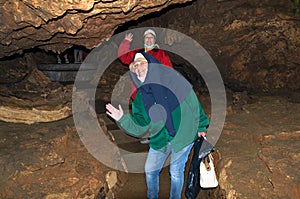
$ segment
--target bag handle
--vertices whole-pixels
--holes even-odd
[[[203,160],[203,162],[207,171],[210,171],[211,169],[210,164],[209,166],[210,161],[208,156],[206,156]]]

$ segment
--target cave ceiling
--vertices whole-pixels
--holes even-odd
[[[213,1],[205,0],[142,0],[60,0],[48,1],[26,0],[0,0],[0,13],[1,17],[0,34],[1,41],[0,50],[0,59],[4,60],[9,57],[36,49],[60,53],[76,44],[92,49],[103,41],[108,39],[119,30],[139,26],[154,26],[174,29],[190,36],[203,45],[213,58],[220,70],[227,86],[241,90],[245,88],[253,88],[258,90],[267,91],[286,88],[294,90],[300,89],[300,83],[299,79],[300,73],[300,22],[299,17],[300,9],[299,2],[293,0],[289,1],[283,0],[274,1],[270,0],[256,0],[252,1],[234,0],[217,0]]]
[[[92,49],[115,34],[131,28],[142,27],[162,27],[181,32],[193,38],[205,48],[214,60],[221,74],[227,89],[236,92],[255,92],[272,93],[289,91],[293,93],[300,91],[300,3],[295,0],[288,1],[284,0],[255,0],[251,1],[239,0],[142,0],[55,0],[51,1],[23,0],[0,0],[0,39],[0,101],[2,110],[0,116],[0,120],[27,123],[58,120],[71,114],[70,97],[72,89],[50,81],[42,72],[37,69],[38,59],[35,55],[36,50],[42,50],[42,61],[48,55],[56,61],[52,53],[60,53],[70,48],[75,44]],[[171,61],[181,65],[181,60],[170,53]],[[198,75],[190,71],[189,77],[194,78]],[[176,41],[172,37],[169,41]],[[184,66],[185,73],[188,67]],[[24,112],[19,111],[22,107]]]
[[[25,49],[38,48],[55,52],[63,51],[68,48],[73,44],[82,45],[89,49],[93,48],[102,41],[110,37],[114,32],[117,27],[129,21],[136,20],[142,16],[151,13],[159,11],[173,4],[178,4],[187,2],[191,0],[142,0],[73,0],[60,0],[48,1],[26,0],[1,0],[1,5],[0,12],[1,18],[0,33],[1,43],[0,58],[23,52]]]

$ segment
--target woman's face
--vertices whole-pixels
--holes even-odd
[[[136,61],[134,64],[132,69],[134,73],[136,73],[139,78],[144,78],[146,76],[148,69],[148,62],[142,60],[140,61]]]
[[[149,33],[145,35],[144,39],[144,43],[149,46],[153,45],[154,43],[155,45],[155,37],[150,33]]]

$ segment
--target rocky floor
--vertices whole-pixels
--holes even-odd
[[[73,121],[71,117],[60,121],[49,123],[42,123],[30,125],[0,122],[0,198],[48,198],[46,199],[62,198],[66,199],[73,198],[94,198],[98,195],[98,199],[103,198],[105,194],[109,192],[106,174],[111,173],[111,169],[98,162],[87,150],[82,143],[77,133]]]
[[[221,154],[221,159],[218,166],[219,170],[219,175],[221,188],[227,190],[227,197],[232,198],[300,198],[300,178],[299,174],[300,164],[300,125],[299,121],[300,117],[300,104],[294,100],[286,97],[257,96],[255,102],[251,104],[246,104],[239,107],[233,108],[232,113],[227,116],[226,123],[222,134],[216,146]]]
[[[289,198],[294,199],[300,197],[300,178],[299,174],[300,164],[300,125],[299,121],[300,115],[300,104],[284,96],[255,96],[250,104],[238,104],[228,107],[228,113],[223,131],[216,145],[217,153],[219,155],[216,166],[220,185],[217,189],[205,190],[201,190],[197,198],[251,198],[255,199],[260,198]],[[144,174],[129,174],[128,181],[118,194],[118,198],[145,198],[146,188]],[[161,174],[160,190],[160,198],[164,199],[168,199],[169,183],[168,168],[164,168]]]
[[[229,106],[225,124],[222,134],[216,145],[217,152],[219,156],[216,165],[220,185],[218,189],[200,191],[201,198],[281,198],[300,198],[300,178],[299,174],[300,164],[300,103],[296,100],[292,100],[286,96],[254,96],[252,102],[233,105]],[[133,174],[117,173],[119,180],[115,189],[111,189],[108,195],[107,174],[112,172],[110,168],[103,165],[90,155],[81,142],[74,126],[72,117],[60,121],[49,123],[42,123],[30,125],[0,122],[0,198],[96,198],[104,198],[104,192],[108,198],[137,199],[146,197],[146,186],[143,174]],[[147,146],[132,138],[119,136],[123,133],[109,124],[109,120],[105,120],[120,147],[136,151],[147,151]],[[169,182],[167,166],[161,173],[161,186],[160,199],[168,198]],[[99,117],[105,117],[102,113]]]

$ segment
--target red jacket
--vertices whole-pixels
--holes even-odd
[[[138,52],[142,50],[140,49],[130,50],[130,41],[124,39],[121,43],[118,50],[118,56],[122,63],[128,65],[132,62],[134,55]],[[157,48],[154,49],[146,52],[150,53],[153,57],[154,57],[162,64],[168,67],[173,68],[171,61],[169,57],[164,50]]]
[[[121,43],[118,50],[118,56],[120,60],[123,64],[129,65],[133,60],[134,57],[136,53],[142,50],[143,49],[140,49],[130,50],[130,41],[124,39]],[[147,52],[157,59],[159,62],[167,67],[173,68],[171,61],[169,57],[165,51],[161,49],[157,48],[147,51]],[[134,99],[135,97],[136,91],[136,87],[132,84],[131,98]]]

